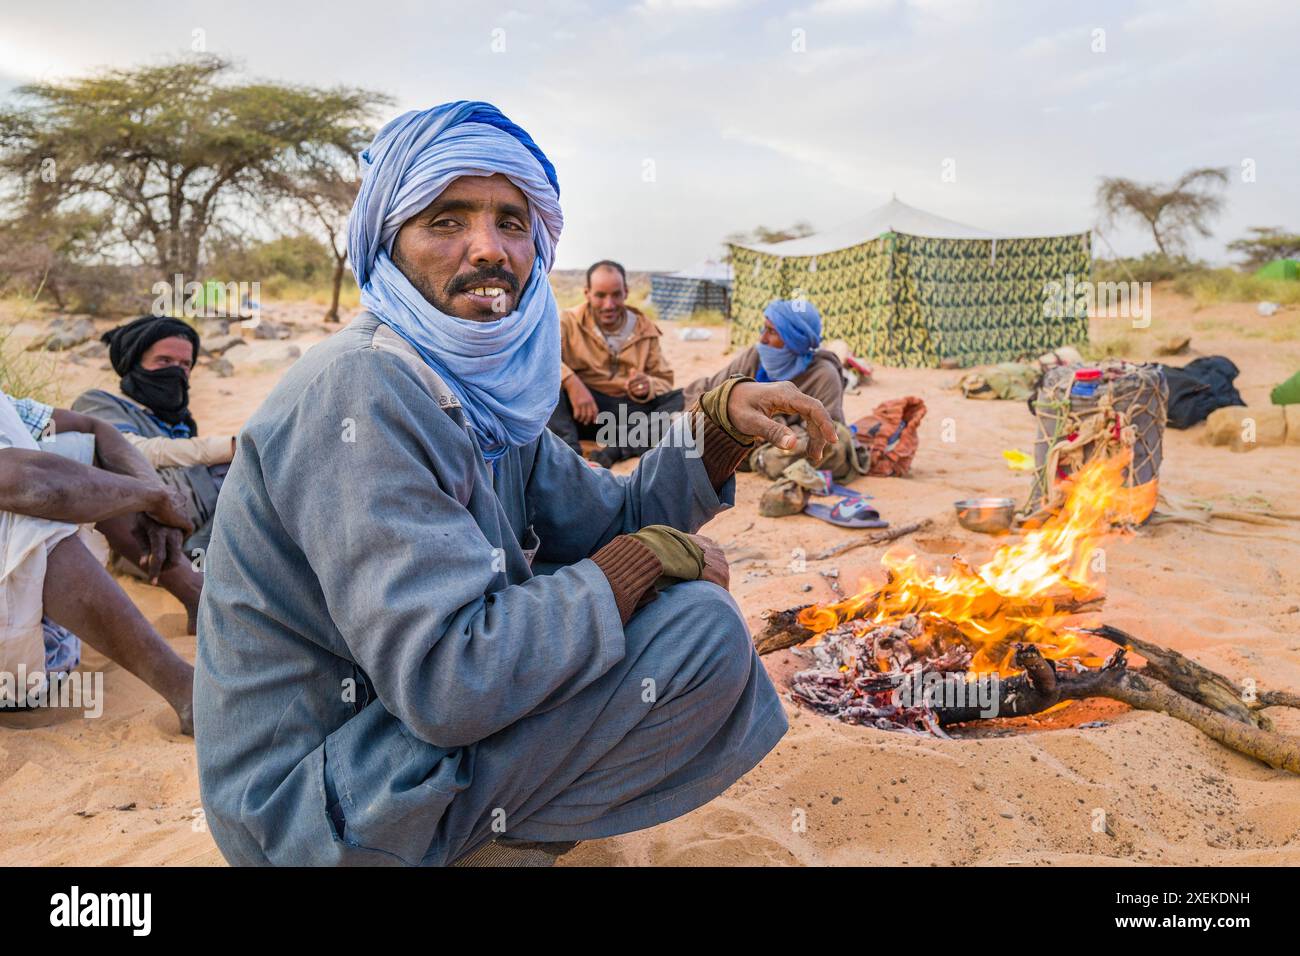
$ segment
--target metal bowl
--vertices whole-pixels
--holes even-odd
[[[966,529],[984,533],[997,534],[1009,532],[1013,524],[1016,507],[1014,499],[997,497],[987,497],[962,500],[955,502],[958,522]]]

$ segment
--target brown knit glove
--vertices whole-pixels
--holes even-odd
[[[626,625],[636,610],[653,599],[655,595],[655,582],[663,572],[663,565],[653,550],[633,535],[627,534],[618,536],[592,555],[591,560],[598,565],[606,577],[618,608],[622,623]]]
[[[727,414],[727,405],[731,391],[737,384],[754,380],[745,376],[735,376],[700,396],[691,411],[696,418],[697,433],[702,443],[702,459],[711,484],[716,490],[725,483],[756,443],[756,439],[738,433],[733,427]]]

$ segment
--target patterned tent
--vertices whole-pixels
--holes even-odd
[[[846,340],[855,352],[879,364],[900,367],[935,367],[946,358],[965,366],[1008,361],[1087,341],[1087,315],[1058,292],[1072,275],[1076,284],[1091,278],[1091,233],[1031,238],[1005,238],[936,216],[894,200],[860,219],[830,232],[769,245],[731,246],[734,276],[732,344],[749,345],[758,337],[764,308],[772,299],[803,297],[815,304],[823,318],[823,336]]]
[[[716,310],[729,318],[730,314],[732,275],[730,267],[724,264],[707,261],[692,269],[666,274],[651,274],[651,299],[662,319],[671,320],[687,318],[696,310]]]

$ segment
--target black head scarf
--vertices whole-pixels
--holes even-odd
[[[101,338],[109,347],[110,362],[121,379],[121,387],[124,394],[145,406],[162,421],[170,425],[186,424],[192,435],[197,435],[197,426],[188,409],[188,379],[183,369],[174,366],[149,371],[139,366],[143,356],[152,345],[165,338],[186,337],[193,345],[193,361],[197,360],[200,344],[198,333],[185,322],[169,317],[145,316],[108,331]]]

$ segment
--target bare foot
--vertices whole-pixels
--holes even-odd
[[[193,710],[192,703],[186,702],[183,706],[175,710],[180,723],[180,733],[185,736],[194,737],[193,718]]]

